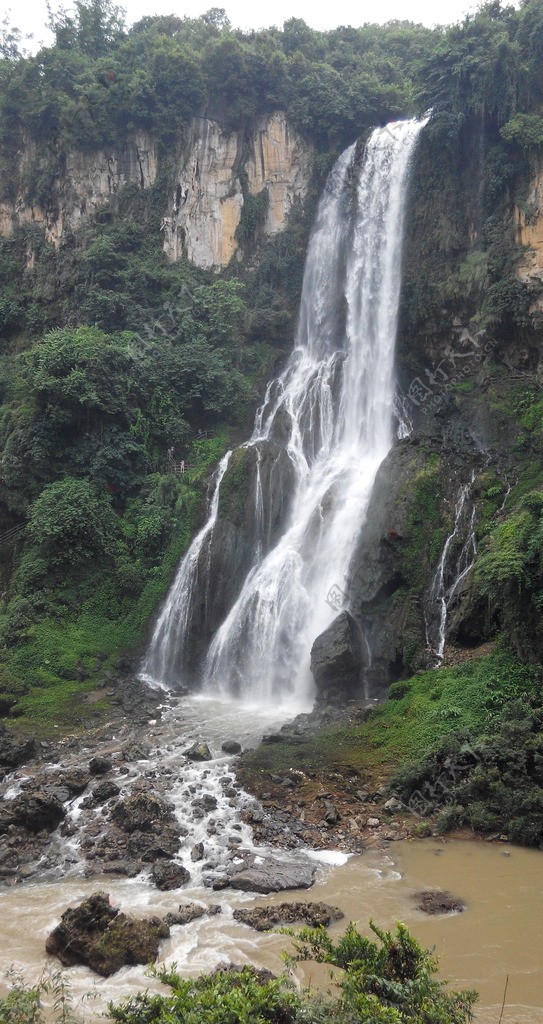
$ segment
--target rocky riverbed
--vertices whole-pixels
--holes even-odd
[[[204,886],[215,889],[230,887],[258,893],[311,886],[315,870],[305,859],[286,855],[285,851],[337,849],[355,853],[402,839],[412,833],[414,820],[381,784],[361,779],[354,768],[341,775],[325,769],[307,772],[296,767],[296,745],[327,723],[353,715],[357,709],[321,708],[273,730],[262,723],[264,742],[289,749],[288,759],[280,773],[255,770],[250,753],[243,753],[239,737],[215,732],[213,754],[210,750],[204,724],[191,722],[184,736],[185,719],[195,704],[148,688],[131,674],[119,675],[116,688],[117,704],[108,722],[84,733],[50,741],[16,736],[5,729],[0,735],[0,764],[4,776],[0,809],[0,878],[5,885],[15,885],[36,877],[61,877],[66,874],[136,876],[145,871],[157,889],[176,889],[187,883],[195,873]],[[261,856],[254,851],[261,847],[279,847],[284,854]]]

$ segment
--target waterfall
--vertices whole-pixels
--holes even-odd
[[[142,676],[149,682],[167,686],[175,676],[178,645],[182,644],[193,595],[198,584],[202,552],[209,551],[209,543],[217,517],[221,481],[227,469],[232,452],[227,452],[219,464],[213,483],[213,490],[206,523],[193,540],[178,569],[167,599],[156,622],[148,652],[142,670]],[[210,567],[208,559],[204,559],[204,565],[208,572],[208,580]]]
[[[315,638],[330,622],[338,609],[330,598],[347,572],[351,555],[365,516],[377,469],[393,443],[394,356],[401,274],[402,235],[409,165],[423,122],[407,120],[373,131],[361,160],[354,144],[341,155],[330,176],[318,209],[307,255],[296,344],[284,373],[269,386],[247,448],[255,447],[257,468],[253,496],[255,529],[262,529],[272,494],[266,492],[260,454],[281,443],[291,464],[293,480],[288,519],[272,546],[256,543],[253,563],[233,604],[212,639],[203,668],[202,687],[210,693],[248,697],[261,703],[275,701],[307,702],[312,692],[308,653]],[[168,666],[175,664],[195,586],[193,575],[202,571],[202,548],[215,528],[224,465],[218,476],[209,519],[186,556],[156,626],[144,671],[157,681],[174,684]]]
[[[476,554],[475,521],[475,505],[471,507],[471,512],[467,515],[467,504],[475,476],[473,473],[470,483],[462,485],[455,504],[453,529],[446,539],[426,601],[426,635],[427,647],[435,655],[440,663],[443,658],[446,639],[447,620],[449,607],[462,582],[472,569]],[[456,543],[463,535],[463,539],[459,552]]]

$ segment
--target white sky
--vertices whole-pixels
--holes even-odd
[[[366,22],[383,23],[398,18],[428,25],[453,23],[479,6],[477,0],[418,0],[321,0],[274,0],[270,4],[256,3],[252,0],[145,0],[117,0],[118,4],[126,10],[128,25],[145,15],[174,13],[179,16],[199,16],[212,6],[224,7],[234,27],[256,29],[273,25],[281,26],[289,17],[299,17],[315,28],[327,30],[342,25],[360,26]],[[38,41],[48,41],[44,27],[47,19],[45,0],[21,0],[19,4],[12,0],[9,17],[12,23],[24,32],[33,34],[34,42],[28,46],[35,51]],[[70,0],[65,0],[63,6],[70,10]],[[55,10],[58,4],[53,0],[52,6]]]

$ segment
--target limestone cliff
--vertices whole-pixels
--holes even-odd
[[[155,142],[147,133],[139,132],[133,134],[123,146],[91,153],[71,152],[59,161],[55,171],[48,202],[42,205],[33,199],[26,184],[40,158],[35,143],[29,142],[21,152],[13,178],[18,182],[14,199],[0,202],[0,236],[7,237],[18,227],[25,224],[36,224],[44,228],[46,239],[57,247],[68,230],[73,230],[85,219],[110,200],[123,185],[131,183],[145,189],[154,183],[157,173],[157,155]]]
[[[176,162],[169,204],[162,220],[165,254],[173,262],[185,255],[201,268],[219,268],[227,265],[238,249],[237,232],[248,197],[267,192],[264,222],[259,226],[263,234],[271,236],[285,228],[291,208],[306,197],[312,168],[312,148],[290,128],[284,113],[278,112],[260,119],[247,131],[225,131],[218,122],[202,117],[194,119],[187,130],[187,136]],[[19,226],[32,223],[43,227],[47,241],[58,247],[68,230],[73,230],[129,183],[146,190],[156,182],[158,170],[157,145],[152,137],[141,132],[133,134],[123,146],[91,153],[71,152],[49,161],[48,173],[53,176],[46,203],[35,198],[31,184],[42,157],[35,143],[29,141],[21,151],[10,183],[4,183],[4,199],[0,203],[0,236],[7,237]]]
[[[543,310],[543,166],[539,162],[534,171],[528,194],[527,201],[522,209],[515,207],[516,242],[527,250],[518,268],[519,276],[531,286],[535,293],[532,311]]]
[[[307,192],[312,164],[312,150],[289,126],[285,114],[278,112],[259,120],[248,133],[225,131],[218,122],[202,118],[194,119],[178,166],[171,207],[163,221],[165,251],[172,262],[185,253],[197,265],[204,268],[220,267],[228,265],[238,247],[236,236],[247,195],[257,195],[267,188],[269,198],[263,232],[271,236],[284,228],[293,205],[304,198]]]

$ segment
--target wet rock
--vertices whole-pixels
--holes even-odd
[[[261,864],[253,864],[217,881],[225,881],[226,885],[238,890],[250,892],[259,892],[264,894],[298,888],[309,888],[313,884],[316,871],[315,867],[309,864],[301,863],[287,863],[271,858],[265,858]],[[213,888],[217,887],[213,882]]]
[[[121,656],[115,664],[115,669],[123,673],[132,673],[134,670],[134,666],[130,658],[126,656]]]
[[[118,796],[121,791],[118,785],[112,780],[105,780],[105,779],[97,784],[92,791],[90,798],[93,804],[102,804],[113,797]]]
[[[208,744],[205,742],[196,742],[184,752],[185,756],[190,760],[197,762],[212,761],[212,756]]]
[[[159,861],[153,865],[151,873],[152,879],[156,887],[163,891],[173,890],[179,888],[190,880],[190,872],[181,865],[168,862]]]
[[[205,853],[204,848],[204,844],[201,842],[194,845],[192,849],[190,854],[192,862],[198,862],[204,859]]]
[[[331,923],[343,918],[344,914],[339,908],[320,902],[285,902],[279,904],[247,909],[238,909],[233,912],[234,919],[246,924],[258,931],[264,931],[279,926],[302,922],[311,927],[327,926]]]
[[[241,744],[236,741],[232,740],[226,740],[221,746],[221,750],[227,754],[232,755],[240,754],[242,749]]]
[[[25,738],[17,737],[10,733],[2,726],[0,733],[0,768],[6,769],[12,769],[24,764],[32,758],[36,753],[37,744],[34,738]]]
[[[141,920],[132,919],[111,906],[108,893],[99,892],[92,895],[76,908],[70,908],[63,913],[59,925],[53,929],[46,942],[46,953],[56,956],[64,966],[85,965],[104,977],[108,977],[125,965],[147,964],[157,959],[160,941],[169,936],[169,929],[166,923],[155,917]]]
[[[317,637],[311,650],[311,660],[310,665],[317,689],[317,700],[339,700],[343,702],[359,692],[363,668],[366,664],[367,658],[364,654],[364,646],[360,628],[348,612],[344,611],[338,615],[327,629]]]
[[[60,775],[60,779],[63,785],[67,787],[71,795],[78,795],[84,791],[89,784],[91,776],[88,769],[76,767],[68,770],[63,770]]]
[[[174,857],[178,853],[182,831],[179,827],[165,825],[155,832],[149,832],[135,831],[128,836],[127,851],[131,857],[139,857],[143,863],[151,863],[158,859]]]
[[[144,742],[130,742],[123,747],[122,752],[123,759],[127,762],[131,763],[143,760],[148,760],[151,753],[151,746]]]
[[[8,831],[10,825],[21,826],[33,833],[38,833],[42,831],[53,832],[59,825],[66,813],[61,802],[55,794],[44,790],[37,790],[30,792],[23,792],[12,800],[4,802],[0,809],[0,834]]]
[[[112,761],[107,757],[99,755],[95,755],[89,762],[89,771],[92,776],[99,776],[105,774],[111,770],[113,766]]]
[[[213,916],[221,912],[222,907],[218,904],[213,904],[209,906],[204,906],[194,903],[180,905],[177,912],[170,912],[166,915],[165,920],[168,925],[185,925],[195,920],[207,915]]]
[[[173,807],[155,793],[139,792],[118,801],[111,810],[110,819],[126,832],[131,833],[137,831],[149,831],[155,829],[158,824],[168,822],[174,823],[176,820],[173,814]]]
[[[463,902],[446,891],[434,890],[425,890],[413,894],[418,909],[428,914],[444,914],[456,912],[462,912],[467,908]]]

